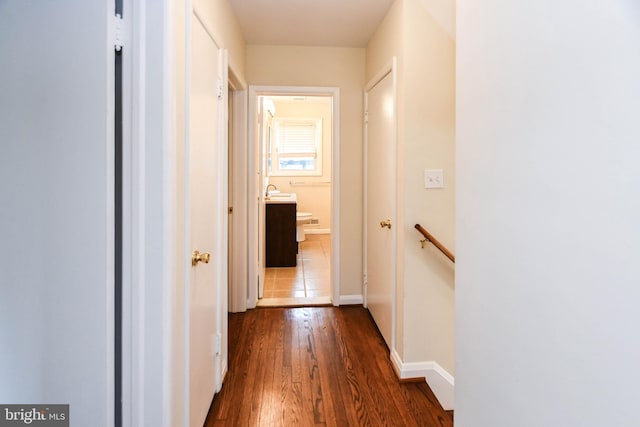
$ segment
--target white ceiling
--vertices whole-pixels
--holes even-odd
[[[336,46],[351,47],[365,47],[370,38],[390,7],[394,0],[229,0],[241,27],[247,44],[260,45]]]

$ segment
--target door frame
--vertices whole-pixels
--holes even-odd
[[[146,366],[145,353],[162,350],[161,342],[155,341],[146,336],[145,318],[160,314],[162,307],[147,307],[146,283],[149,277],[147,271],[156,271],[155,278],[168,277],[168,259],[147,259],[149,241],[160,244],[162,239],[146,233],[147,225],[152,220],[147,208],[152,204],[145,195],[150,189],[165,192],[161,185],[147,181],[148,172],[146,156],[155,150],[147,145],[147,126],[156,126],[162,133],[171,125],[160,116],[147,111],[146,97],[151,87],[158,88],[157,83],[147,69],[148,64],[158,61],[159,57],[148,50],[145,31],[148,23],[154,23],[162,31],[166,30],[155,17],[148,12],[143,1],[132,0],[123,2],[123,18],[121,31],[126,35],[123,41],[123,96],[122,100],[123,116],[122,239],[122,348],[121,352],[122,364],[121,392],[122,404],[122,426],[127,427],[152,423],[169,418],[168,410],[155,411],[145,404],[145,395],[156,383],[154,377],[162,373]],[[161,7],[166,10],[169,0],[161,0]],[[169,390],[163,386],[161,391],[164,395]],[[169,283],[161,280],[163,288]],[[162,49],[167,48],[167,43],[162,43]],[[161,146],[167,142],[162,138]]]
[[[233,163],[231,171],[233,182],[232,203],[233,213],[231,249],[229,253],[232,268],[229,272],[232,279],[229,285],[229,300],[228,307],[230,312],[243,312],[247,310],[248,280],[248,265],[247,260],[249,248],[248,241],[248,207],[247,203],[248,179],[247,172],[248,168],[247,119],[247,83],[234,71],[234,67],[229,65],[229,95],[232,109],[229,113],[228,127],[232,130],[228,139],[229,148],[233,151],[232,159]]]
[[[368,267],[367,263],[368,247],[368,235],[367,228],[368,224],[366,210],[368,200],[367,196],[368,186],[368,171],[368,100],[369,92],[381,81],[391,74],[393,89],[393,138],[391,142],[393,155],[393,181],[392,185],[395,192],[395,202],[392,210],[395,221],[391,230],[393,245],[392,251],[394,255],[391,261],[392,265],[392,275],[394,279],[392,284],[391,346],[389,350],[393,354],[396,348],[397,304],[398,297],[397,293],[398,273],[398,229],[404,228],[404,220],[398,216],[399,197],[398,184],[398,116],[397,101],[398,95],[397,72],[397,59],[395,55],[365,86],[364,97],[364,109],[365,113],[364,122],[363,169],[363,262],[363,305],[367,308],[368,300]]]
[[[332,96],[332,174],[331,181],[332,203],[331,234],[332,232],[331,260],[332,304],[337,307],[340,303],[340,166],[340,87],[292,86],[271,86],[249,85],[248,132],[247,138],[248,154],[247,176],[251,177],[248,183],[248,248],[256,248],[262,241],[259,237],[258,226],[259,204],[263,202],[263,196],[258,183],[261,172],[260,163],[260,143],[256,133],[259,127],[257,121],[258,114],[257,107],[258,97],[271,95]],[[255,308],[258,301],[258,281],[262,277],[256,251],[249,251],[248,256],[248,283],[247,308]]]

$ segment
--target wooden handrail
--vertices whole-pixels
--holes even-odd
[[[450,251],[436,239],[424,228],[419,224],[415,224],[415,228],[425,237],[425,240],[422,240],[423,246],[426,241],[430,242],[446,256],[453,262],[455,263],[455,255]]]

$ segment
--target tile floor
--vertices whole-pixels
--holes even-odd
[[[267,268],[265,272],[264,293],[259,305],[288,305],[287,300],[293,299],[290,304],[301,304],[330,303],[331,290],[330,277],[330,260],[331,236],[328,234],[308,235],[305,241],[299,244],[299,252],[297,256],[297,266],[285,268]]]

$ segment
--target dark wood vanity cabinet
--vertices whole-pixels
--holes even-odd
[[[296,267],[297,244],[296,235],[296,203],[275,203],[273,204],[266,204],[266,218],[265,222],[266,234],[266,250],[265,259],[266,267]]]

